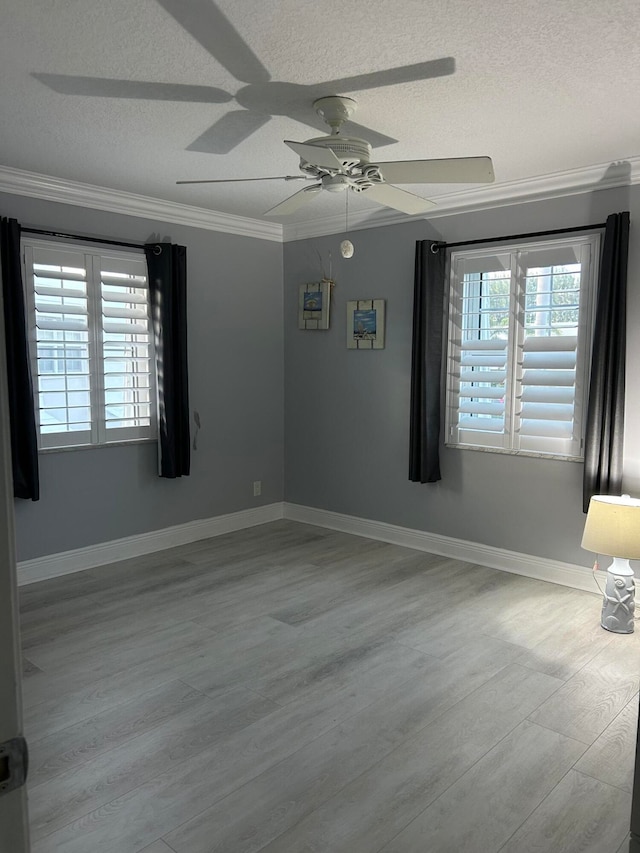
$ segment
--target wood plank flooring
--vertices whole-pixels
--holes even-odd
[[[21,591],[25,724],[31,755],[29,798],[33,853],[500,853],[615,853],[626,850],[640,682],[640,634],[617,636],[599,628],[600,600],[597,596],[371,540],[284,520],[159,553],[24,587]]]

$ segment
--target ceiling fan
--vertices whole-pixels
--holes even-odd
[[[177,184],[192,184],[242,182],[264,180],[301,180],[314,182],[265,212],[265,216],[288,216],[317,197],[321,191],[340,192],[348,190],[363,194],[381,204],[408,214],[422,214],[434,206],[434,202],[394,186],[397,183],[465,183],[489,183],[495,180],[491,158],[485,156],[460,158],[380,162],[371,162],[372,146],[366,140],[355,137],[342,136],[340,132],[342,124],[350,119],[357,106],[355,99],[339,96],[329,96],[315,100],[312,106],[331,129],[331,135],[300,142],[285,140],[285,144],[300,156],[301,175],[255,178],[192,180],[177,181]]]

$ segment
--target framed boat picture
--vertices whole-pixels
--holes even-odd
[[[347,301],[347,348],[354,349],[384,349],[385,315],[385,300],[381,299],[367,300]]]
[[[324,278],[322,281],[300,285],[299,290],[298,319],[298,328],[308,330],[327,330],[329,325],[331,287],[332,281]]]

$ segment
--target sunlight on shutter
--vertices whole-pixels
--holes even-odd
[[[107,439],[119,440],[125,435],[133,437],[140,428],[148,428],[151,423],[151,329],[148,308],[146,265],[143,258],[120,259],[106,257],[101,259],[101,304],[104,369],[104,417],[107,432],[114,431]]]
[[[521,302],[523,329],[518,359],[519,369],[519,406],[516,412],[515,430],[519,448],[570,455],[580,440],[576,433],[574,415],[581,280],[581,265],[577,262],[575,249],[562,247],[541,252],[523,252],[520,259],[524,274],[525,287]],[[549,266],[541,266],[546,261]]]
[[[91,418],[87,276],[82,252],[37,249],[33,250],[33,263],[32,267],[35,314],[36,363],[35,378],[37,383],[40,432],[47,446],[46,436],[64,433],[73,434],[55,440],[60,443],[72,443],[86,441],[91,429]]]
[[[450,364],[456,389],[450,414],[452,428],[456,431],[458,438],[466,443],[491,446],[502,443],[505,430],[505,418],[508,375],[510,288],[509,257],[493,255],[476,258],[462,266],[459,270],[451,328],[454,333],[455,348]]]
[[[470,430],[504,432],[504,401],[506,390],[507,339],[496,339],[483,341],[467,341],[461,347],[461,362],[458,415],[459,428]]]

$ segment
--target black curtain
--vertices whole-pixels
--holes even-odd
[[[167,243],[146,244],[145,249],[149,276],[150,298],[154,331],[158,398],[159,464],[159,476],[167,478],[174,478],[189,474],[190,464],[189,410],[188,393],[187,344],[186,269],[186,247]]]
[[[437,242],[426,240],[416,243],[413,324],[411,386],[409,479],[414,482],[427,483],[440,481],[439,449],[441,414],[441,375],[443,336],[443,317],[445,286],[445,247]]]
[[[24,293],[21,274],[20,243],[21,227],[15,219],[0,218],[0,250],[2,274],[2,290],[4,306],[4,323],[7,369],[14,497],[35,500],[39,499],[38,452],[34,409],[33,390],[25,314]]]
[[[585,455],[583,489],[583,512],[587,512],[591,496],[595,494],[620,495],[622,485],[622,467],[624,424],[626,323],[626,288],[630,216],[628,211],[610,215],[607,219],[602,254],[598,288],[585,440]]]

